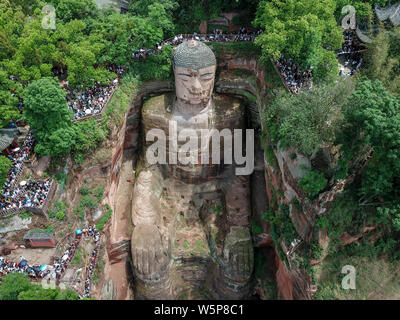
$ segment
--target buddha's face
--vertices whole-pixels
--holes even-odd
[[[177,98],[188,104],[199,105],[199,104],[206,105],[210,99],[213,91],[215,77],[216,67],[215,65],[195,70],[176,66],[174,69],[175,76],[175,80],[176,94]]]

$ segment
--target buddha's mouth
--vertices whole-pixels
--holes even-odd
[[[190,99],[191,103],[196,104],[200,104],[202,100],[202,98],[196,97],[197,98],[192,98]]]

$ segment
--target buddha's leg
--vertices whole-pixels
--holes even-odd
[[[225,197],[225,235],[223,241],[216,239],[211,241],[217,244],[216,253],[217,270],[214,281],[214,287],[220,299],[240,299],[248,296],[250,281],[252,276],[254,264],[254,254],[251,235],[249,227],[249,219],[251,210],[249,201],[250,197],[249,180],[247,176],[236,176],[227,182],[223,190]],[[211,236],[216,233],[210,232]]]
[[[172,298],[170,287],[169,273],[171,258],[170,252],[169,237],[162,232],[161,221],[160,198],[161,191],[159,176],[157,170],[150,170],[141,171],[134,186],[132,217],[134,228],[131,240],[131,244],[133,267],[135,282],[135,299],[168,299]]]

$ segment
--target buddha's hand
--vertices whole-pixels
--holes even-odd
[[[223,256],[222,258],[223,270],[226,276],[232,280],[242,282],[250,279],[254,265],[254,254],[251,236],[248,227],[231,227],[229,232],[226,237],[224,243]]]
[[[156,281],[162,279],[165,275],[170,261],[170,257],[166,248],[163,244],[162,238],[159,229],[154,225],[146,225],[142,226],[136,226],[133,232],[131,242],[133,266],[137,276],[144,280],[149,280]]]

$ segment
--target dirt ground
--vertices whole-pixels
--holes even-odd
[[[19,249],[13,250],[11,254],[7,256],[7,260],[14,262],[19,262],[21,254],[27,261],[29,265],[37,265],[50,264],[52,255],[53,257],[56,252],[55,248],[17,248]]]

